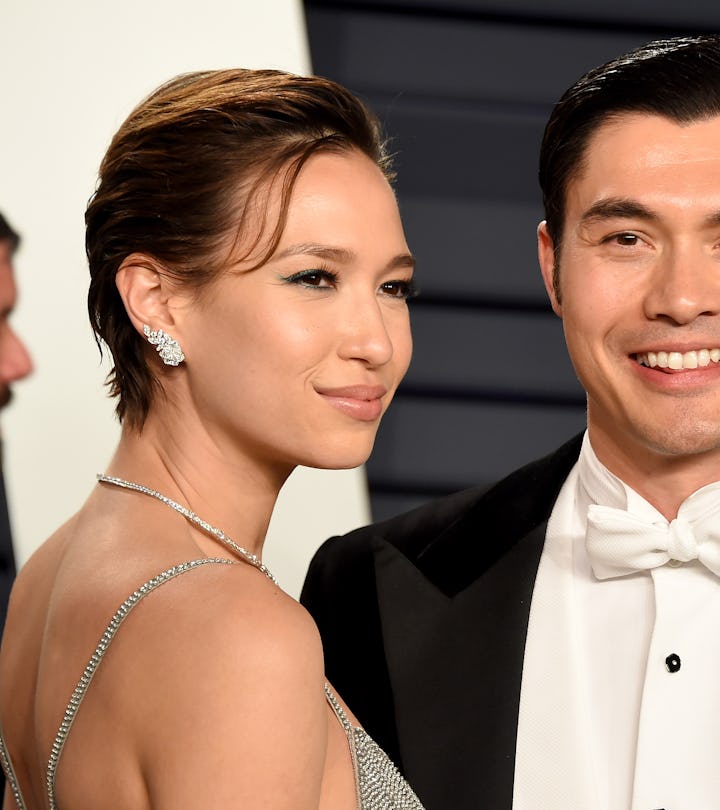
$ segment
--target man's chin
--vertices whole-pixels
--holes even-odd
[[[11,388],[8,386],[2,386],[0,389],[0,409],[4,408],[11,402],[13,394]]]

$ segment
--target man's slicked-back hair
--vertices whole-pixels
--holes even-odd
[[[616,116],[635,113],[661,116],[681,124],[686,124],[720,115],[720,35],[706,35],[653,41],[588,72],[566,91],[555,106],[545,129],[540,155],[539,175],[548,230],[557,251],[562,241],[568,183],[582,171],[590,140],[599,127]]]
[[[134,110],[116,133],[101,164],[98,185],[86,211],[86,247],[91,277],[88,299],[89,316],[97,337],[108,346],[114,362],[108,381],[111,394],[118,397],[117,412],[122,423],[141,429],[155,396],[163,390],[159,380],[164,370],[130,322],[114,280],[123,261],[134,252],[151,257],[174,282],[186,288],[201,289],[239,259],[237,246],[257,248],[259,237],[253,211],[263,210],[263,193],[271,182],[277,182],[282,195],[278,222],[270,224],[270,239],[258,261],[259,265],[271,255],[281,237],[295,180],[308,158],[320,152],[344,153],[355,149],[368,157],[391,179],[390,163],[376,119],[354,95],[334,82],[318,77],[302,77],[278,71],[233,69],[182,74],[159,88]]]

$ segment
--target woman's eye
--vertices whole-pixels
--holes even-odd
[[[407,299],[411,297],[415,294],[415,288],[412,280],[396,280],[383,283],[380,288],[383,294],[396,298],[403,299]]]
[[[285,279],[290,283],[308,287],[323,288],[328,288],[334,286],[337,282],[337,276],[329,271],[319,270],[302,271],[291,276]]]

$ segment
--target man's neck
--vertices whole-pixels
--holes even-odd
[[[650,503],[668,520],[673,520],[677,515],[680,505],[691,495],[702,487],[720,480],[720,449],[694,455],[678,456],[659,453],[651,448],[631,443],[618,443],[601,430],[589,427],[589,436],[592,447],[598,459],[606,468]]]

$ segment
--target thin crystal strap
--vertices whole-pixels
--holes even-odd
[[[212,525],[187,508],[159,492],[148,487],[116,477],[103,474],[96,475],[98,481],[145,494],[160,501],[184,516],[187,520],[196,525],[208,534],[214,537],[267,576],[273,583],[278,584],[276,579],[269,570],[256,555],[250,552],[236,543],[221,530]]]
[[[332,691],[327,683],[325,683],[324,688],[327,701],[329,702],[340,722],[347,732],[351,732],[354,728],[350,722],[343,708]]]
[[[17,779],[12,762],[7,751],[6,745],[2,729],[0,729],[0,759],[4,771],[7,777],[8,784],[16,804],[18,810],[26,810],[26,806],[18,784]]]
[[[67,738],[80,706],[98,667],[102,660],[113,638],[124,620],[141,599],[161,585],[182,574],[206,564],[216,564],[233,565],[237,563],[224,558],[204,558],[176,565],[160,573],[146,582],[124,601],[109,623],[72,694],[59,730],[53,743],[48,765],[46,780],[50,810],[56,810],[54,789],[57,766]]]

